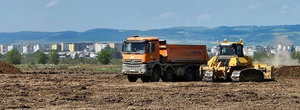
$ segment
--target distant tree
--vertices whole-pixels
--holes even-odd
[[[29,65],[35,65],[35,62],[33,60],[29,62]]]
[[[21,64],[30,64],[30,62],[35,61],[35,57],[34,54],[30,53],[25,54],[21,55],[22,59],[21,60]]]
[[[103,49],[102,51],[98,53],[97,59],[101,64],[105,64],[105,65],[110,63],[110,61],[112,54],[110,50],[107,50]]]
[[[76,52],[74,58],[75,59],[79,59],[79,56]]]
[[[5,62],[6,60],[6,55],[8,54],[0,54],[0,61]]]
[[[112,48],[111,52],[112,50],[112,58],[119,59],[123,58],[122,57],[122,55],[120,51],[115,48]]]
[[[7,53],[6,61],[11,64],[20,64],[21,62],[21,58],[22,60],[21,54],[16,50],[14,49],[10,51]]]
[[[44,52],[40,51],[39,51],[35,53],[35,58],[37,63],[40,64],[46,64],[48,61],[48,57]]]
[[[49,54],[49,63],[51,64],[55,64],[56,66],[59,62],[59,58],[58,51],[56,50],[51,50],[51,52]]]
[[[105,50],[103,51],[110,51],[111,55],[111,58],[117,59],[121,59],[122,57],[121,52],[115,48],[105,47],[107,48],[105,48],[101,51]]]
[[[254,61],[263,62],[267,60],[269,60],[274,57],[274,54],[270,54],[264,53],[260,52],[262,53],[256,53],[254,54],[253,59]]]
[[[295,52],[297,51],[291,53],[291,57],[294,59],[296,59],[300,61],[300,52]]]

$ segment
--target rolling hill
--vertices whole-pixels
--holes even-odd
[[[47,43],[70,42],[98,42],[107,41],[120,42],[129,36],[133,35],[146,36],[156,36],[166,40],[170,43],[191,44],[201,44],[214,45],[217,41],[221,41],[226,38],[230,41],[237,41],[242,38],[248,45],[261,45],[274,44],[281,41],[277,39],[285,38],[288,39],[295,45],[300,45],[300,25],[278,25],[274,26],[234,26],[230,27],[224,26],[212,28],[204,27],[176,27],[160,29],[153,29],[144,31],[136,30],[125,30],[111,29],[99,28],[90,30],[83,32],[70,31],[54,32],[38,32],[28,31],[8,33],[0,33],[0,44],[23,43]]]

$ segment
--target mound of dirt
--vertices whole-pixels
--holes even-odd
[[[0,62],[0,73],[3,74],[18,74],[23,72],[21,70],[17,68],[12,65],[2,62]]]
[[[282,66],[274,69],[274,73],[275,77],[300,77],[300,65],[298,66]]]

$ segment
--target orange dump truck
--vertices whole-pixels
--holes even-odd
[[[196,81],[201,79],[199,73],[198,67],[202,64],[206,64],[209,59],[205,45],[187,45],[167,44],[166,41],[159,41],[159,37],[145,37],[133,36],[126,39],[123,44],[122,49],[122,74],[127,75],[129,82],[135,82],[139,78],[141,78],[143,82],[156,82],[160,80],[168,82],[175,81]]]

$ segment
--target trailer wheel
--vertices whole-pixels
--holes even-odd
[[[166,61],[166,57],[163,57],[161,54],[160,57],[159,62],[161,63],[165,63]]]
[[[142,76],[141,79],[143,82],[149,82],[150,79],[149,76]]]
[[[152,71],[152,76],[150,77],[150,81],[153,82],[158,82],[160,78],[161,72],[161,70],[159,66],[155,66]]]
[[[136,82],[138,78],[139,77],[134,76],[130,76],[128,75],[127,77],[129,82]]]
[[[167,82],[173,82],[175,78],[175,74],[173,69],[169,68],[167,68],[162,78],[162,81]]]
[[[195,81],[195,75],[193,74],[195,74],[193,70],[193,68],[189,67],[188,69],[187,67],[185,74],[184,75],[185,81]]]
[[[195,78],[193,79],[196,81],[201,81],[202,80],[202,76],[201,76],[198,68],[195,68],[194,71],[195,72],[194,75]]]

